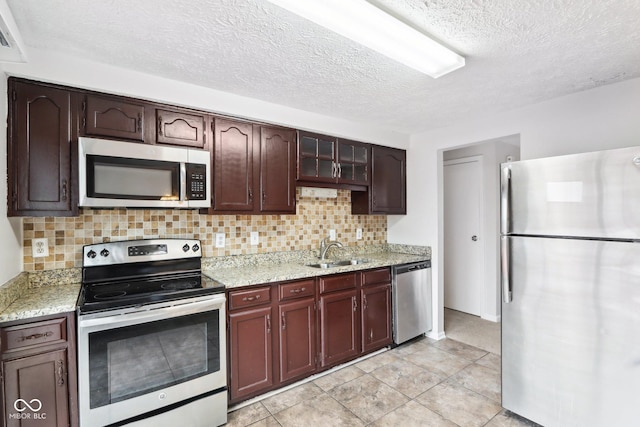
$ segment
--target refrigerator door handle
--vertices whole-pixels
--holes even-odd
[[[500,271],[501,275],[500,279],[501,281],[503,303],[512,303],[512,287],[510,269],[510,242],[509,237],[505,236],[501,236],[501,267]]]
[[[510,222],[510,199],[511,187],[511,165],[506,165],[502,168],[501,175],[501,186],[500,207],[501,211],[500,220],[500,230],[501,234],[507,234],[510,230],[511,225]]]

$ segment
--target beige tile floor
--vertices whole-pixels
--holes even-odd
[[[313,427],[336,426],[476,426],[499,427],[533,426],[533,424],[503,410],[500,404],[500,355],[450,339],[436,341],[422,338],[361,361],[319,378],[229,413],[228,426],[309,426]]]
[[[498,355],[501,355],[500,338],[500,323],[484,320],[477,316],[445,308],[444,313],[444,319],[445,333],[448,338],[468,344]]]

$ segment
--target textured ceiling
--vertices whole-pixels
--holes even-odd
[[[466,67],[437,79],[430,78],[302,19],[263,0],[7,0],[26,46],[55,51],[322,114],[365,123],[406,133],[415,133],[623,80],[640,76],[640,0],[597,1],[583,0],[526,1],[522,0],[370,0],[375,4],[450,47],[466,58]]]

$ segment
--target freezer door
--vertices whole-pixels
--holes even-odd
[[[640,410],[640,243],[609,242],[605,241],[519,237],[511,237],[509,243],[512,302],[502,304],[502,403],[505,408],[545,426],[625,426],[638,425]]]
[[[640,239],[640,147],[628,148],[533,160],[504,164],[502,172],[502,233],[525,235],[544,235],[631,239]]]

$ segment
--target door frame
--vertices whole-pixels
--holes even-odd
[[[478,205],[479,209],[478,214],[478,232],[481,245],[481,266],[480,270],[481,284],[481,293],[480,316],[483,319],[491,320],[495,321],[492,316],[487,316],[487,306],[486,302],[488,295],[486,272],[486,258],[487,246],[492,240],[488,238],[485,233],[485,208],[484,204],[485,198],[485,180],[484,155],[475,155],[449,160],[443,160],[442,167],[443,167],[442,178],[443,202],[442,208],[444,213],[442,226],[443,238],[443,242],[446,246],[446,239],[444,223],[446,216],[444,201],[445,193],[445,167],[452,165],[477,162],[480,167],[478,193],[479,201]],[[444,265],[447,261],[444,257],[444,245],[443,247],[443,274],[445,269]],[[443,285],[443,291],[442,302],[444,311],[444,282]]]

